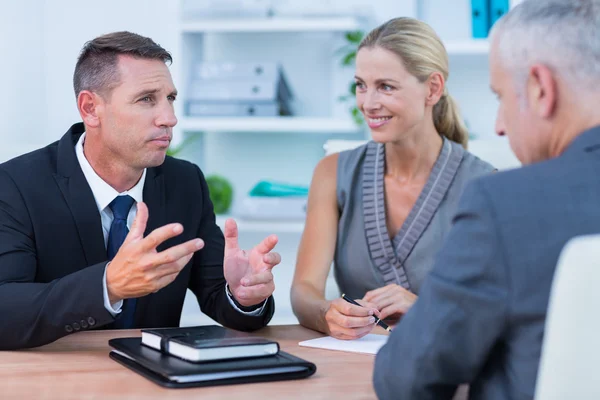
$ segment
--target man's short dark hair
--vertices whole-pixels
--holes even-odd
[[[73,82],[76,98],[82,90],[92,91],[104,96],[109,96],[112,89],[118,85],[120,81],[118,66],[118,55],[126,55],[142,59],[156,59],[170,64],[172,60],[171,54],[151,39],[131,32],[122,31],[102,35],[86,43],[79,56],[74,73]]]

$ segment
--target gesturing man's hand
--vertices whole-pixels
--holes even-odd
[[[169,224],[156,229],[147,236],[143,237],[148,218],[148,207],[141,201],[137,206],[137,214],[130,231],[119,250],[106,269],[106,281],[109,298],[111,305],[123,299],[141,297],[159,290],[172,282],[183,268],[189,261],[195,252],[204,247],[204,242],[200,239],[193,239],[158,253],[156,248],[165,241],[182,233],[183,226],[177,223]]]
[[[271,296],[275,288],[273,280],[272,268],[281,262],[281,255],[272,251],[278,241],[276,235],[270,235],[248,253],[240,248],[238,242],[238,230],[234,219],[228,219],[225,224],[225,241],[224,274],[231,291],[237,302],[244,306],[251,306],[259,304]]]

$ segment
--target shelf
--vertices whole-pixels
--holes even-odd
[[[226,132],[249,133],[300,133],[323,134],[352,134],[359,132],[359,128],[351,119],[321,118],[299,117],[238,117],[216,118],[201,118],[185,117],[180,121],[180,126],[184,131],[193,132]]]
[[[216,219],[217,224],[224,230],[225,221],[229,218],[233,218],[236,222],[238,226],[238,230],[241,232],[259,232],[267,234],[294,233],[302,233],[304,229],[304,221],[293,220],[287,221],[275,220],[271,221],[247,220],[233,216],[228,216],[218,215]]]
[[[327,32],[340,31],[345,32],[359,29],[360,25],[357,19],[352,17],[308,18],[279,18],[251,18],[199,20],[182,23],[182,29],[183,33],[210,33],[217,32],[221,33],[232,32]]]
[[[456,40],[444,42],[446,48],[449,55],[467,55],[471,54],[475,55],[479,54],[483,55],[488,54],[489,50],[489,41],[486,39],[471,39],[467,40],[462,40],[456,41]]]

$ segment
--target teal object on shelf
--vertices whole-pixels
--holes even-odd
[[[472,37],[476,39],[480,39],[487,38],[490,26],[490,0],[471,0],[472,32]]]
[[[250,196],[259,197],[275,197],[298,196],[308,196],[308,187],[265,181],[260,181],[254,186],[250,192]]]
[[[510,7],[509,4],[509,0],[491,0],[490,7],[490,27],[494,25],[497,21],[499,19],[508,12]]]

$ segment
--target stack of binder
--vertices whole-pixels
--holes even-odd
[[[487,38],[490,30],[497,20],[509,11],[509,0],[471,0],[472,16],[472,34],[473,38]]]
[[[291,105],[292,93],[280,65],[276,63],[244,63],[222,62],[201,62],[194,65],[191,75],[191,83],[188,91],[187,112],[188,116],[203,117],[225,117],[229,116],[242,117],[274,117],[284,115],[292,115]]]
[[[316,365],[280,350],[277,342],[271,341],[214,325],[188,328],[167,328],[142,330],[142,338],[137,337],[112,339],[108,342],[113,349],[109,355],[112,359],[157,384],[164,387],[177,388],[274,381],[307,378],[316,372]]]

